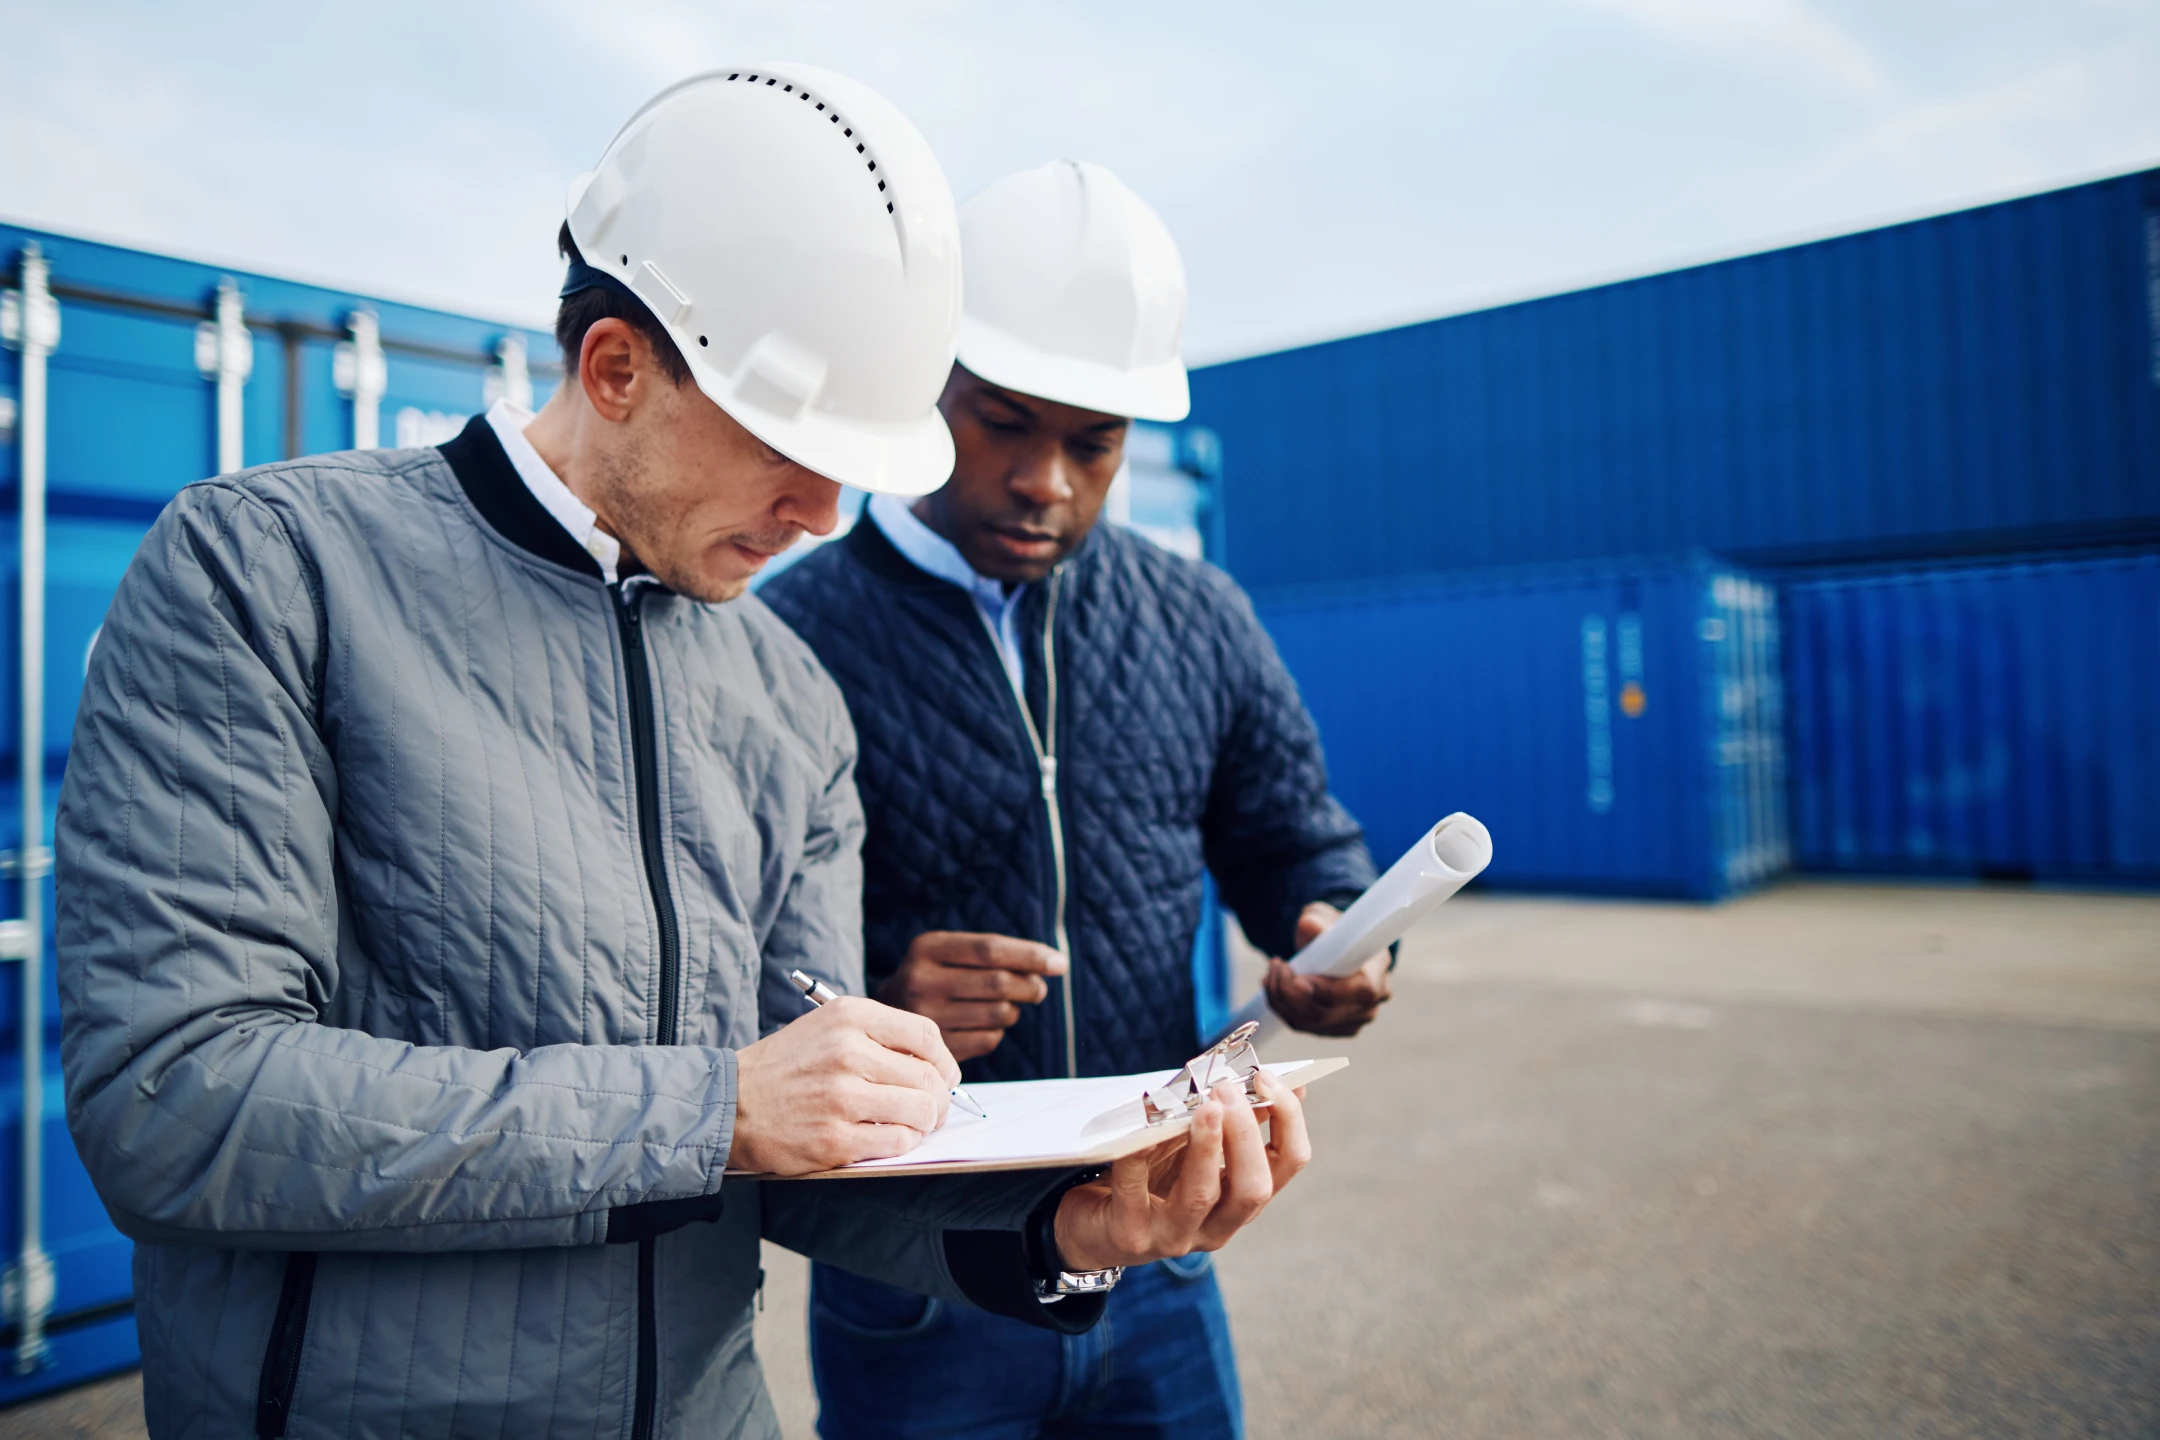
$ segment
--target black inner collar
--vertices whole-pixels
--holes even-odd
[[[564,528],[532,494],[507,455],[485,415],[475,415],[459,435],[438,447],[475,509],[502,537],[542,559],[597,579],[605,578],[597,561]]]
[[[910,588],[929,588],[958,589],[948,582],[919,568],[902,553],[883,532],[865,504],[863,511],[842,542],[865,569],[895,584]]]

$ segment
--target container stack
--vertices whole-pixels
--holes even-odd
[[[1773,599],[1762,582],[1704,557],[1668,566],[1569,566],[1268,594],[1260,613],[1301,686],[1328,745],[1333,788],[1364,824],[1376,855],[1392,858],[1430,827],[1436,797],[1449,796],[1450,808],[1513,819],[1511,844],[1497,847],[1486,881],[1515,887],[1713,899],[1756,883],[1786,866]]]
[[[2153,885],[2160,879],[2160,552],[2065,557],[1807,575],[1786,586],[1787,642],[1795,681],[1790,698],[1794,841],[1802,864],[1813,870]]]
[[[50,850],[53,816],[86,664],[110,599],[149,526],[180,487],[207,476],[301,454],[442,441],[499,394],[531,405],[553,387],[553,337],[494,323],[0,224],[0,545],[6,556],[7,693],[0,705],[0,839],[14,916],[29,914],[24,884],[43,889],[37,933],[8,944],[0,981],[0,1252],[9,1255],[0,1328],[0,1405],[135,1363],[130,1243],[113,1229],[77,1157],[65,1123],[52,962]],[[42,662],[21,642],[25,598],[43,601]],[[37,975],[43,1022],[26,1034],[22,974]],[[23,1146],[27,1088],[40,1088],[32,1121],[42,1145]],[[25,769],[26,695],[43,738]],[[50,1264],[51,1288],[22,1283],[40,1264]],[[42,789],[41,802],[22,803],[30,776]],[[42,362],[43,394],[26,382]],[[42,465],[29,438],[43,429]],[[39,1051],[35,1071],[24,1068],[25,1050]]]
[[[1248,588],[1320,718],[1338,789],[1384,850],[1439,814],[1470,809],[1496,837],[1488,883],[1573,891],[1721,896],[1797,863],[1833,871],[2153,883],[2152,821],[2160,809],[2151,677],[2160,671],[2160,609],[2149,580],[2160,549],[2160,170],[1805,245],[1198,370],[1193,418],[1219,435],[1225,462],[1217,558]]]

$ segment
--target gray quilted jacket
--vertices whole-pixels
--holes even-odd
[[[783,972],[798,965],[860,992],[860,820],[852,731],[838,691],[806,650],[755,598],[707,606],[635,580],[614,588],[522,486],[484,422],[447,446],[296,461],[189,487],[155,525],[118,591],[87,677],[58,818],[58,944],[69,1123],[101,1197],[137,1247],[136,1286],[149,1426],[156,1436],[721,1436],[777,1433],[750,1340],[760,1235],[888,1282],[1067,1329],[1101,1309],[1034,1304],[1020,1235],[1065,1176],[928,1182],[722,1182],[735,1110],[735,1050],[801,1012]]]

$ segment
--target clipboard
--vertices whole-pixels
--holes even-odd
[[[730,1170],[728,1176],[776,1181],[858,1179],[963,1175],[1038,1169],[1094,1168],[1155,1147],[1189,1132],[1191,1111],[1220,1080],[1238,1082],[1251,1097],[1253,1072],[1261,1067],[1296,1089],[1347,1067],[1344,1057],[1262,1064],[1251,1045],[1252,1031],[1231,1034],[1179,1070],[1120,1076],[970,1084],[967,1089],[988,1114],[980,1119],[952,1110],[945,1125],[907,1154],[789,1178]]]

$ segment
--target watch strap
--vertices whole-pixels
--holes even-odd
[[[1044,1286],[1054,1286],[1067,1267],[1057,1247],[1055,1232],[1056,1217],[1066,1194],[1076,1187],[1098,1180],[1105,1171],[1099,1168],[1073,1173],[1042,1199],[1030,1214],[1022,1236],[1028,1274],[1042,1294]]]

